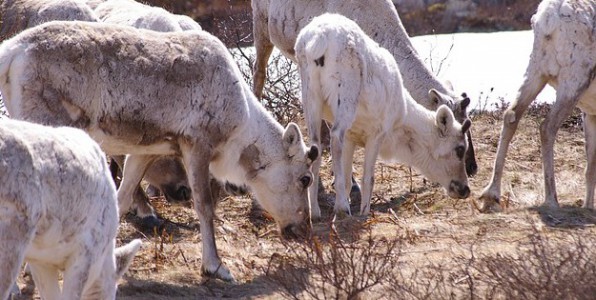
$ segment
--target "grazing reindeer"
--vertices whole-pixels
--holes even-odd
[[[365,215],[369,213],[374,177],[374,166],[378,153],[386,160],[401,160],[418,169],[426,176],[441,183],[453,198],[467,198],[470,192],[465,171],[464,156],[467,145],[465,135],[471,124],[467,119],[462,126],[455,120],[452,111],[446,106],[440,106],[436,113],[428,110],[415,102],[403,87],[400,73],[395,60],[388,51],[382,48],[365,34],[356,23],[339,14],[324,14],[313,19],[298,35],[295,50],[302,82],[302,99],[311,142],[317,146],[320,142],[320,129],[322,118],[333,123],[331,134],[331,150],[336,191],[335,212],[350,212],[346,194],[351,186],[352,162],[355,146],[365,146],[362,202],[360,213]],[[311,185],[310,192],[311,211],[316,218],[320,215],[317,199],[317,185]],[[314,181],[318,180],[321,159],[317,159],[313,166]],[[431,90],[438,97],[438,92]]]
[[[183,158],[201,226],[203,272],[227,280],[234,279],[218,257],[214,235],[214,202],[211,195],[210,174],[220,181],[248,187],[264,209],[272,215],[285,237],[300,233],[308,218],[307,189],[313,177],[309,167],[318,156],[317,147],[306,148],[297,124],[291,123],[284,129],[261,105],[242,78],[239,69],[223,43],[208,33],[196,30],[183,32],[163,33],[101,23],[53,21],[27,30],[0,45],[0,90],[5,98],[6,108],[13,117],[45,124],[66,125],[82,128],[110,155],[130,154],[123,167],[123,180],[118,191],[120,213],[127,211],[131,204],[133,194],[149,164],[160,155],[177,155]]]
[[[596,2],[576,0],[545,0],[539,6],[537,12],[532,18],[532,25],[534,33],[534,44],[523,83],[515,100],[503,115],[503,125],[495,160],[491,183],[486,187],[481,196],[484,202],[484,210],[489,210],[494,203],[499,201],[501,180],[507,151],[520,120],[530,104],[544,87],[548,83],[556,89],[556,100],[540,127],[542,161],[545,184],[545,198],[544,205],[550,207],[558,207],[554,171],[554,144],[557,133],[562,124],[576,106],[583,110],[587,161],[586,174],[586,192],[585,207],[593,209],[594,205],[594,188],[596,184],[596,23]]]
[[[118,224],[117,194],[109,173],[105,156],[97,144],[81,130],[66,127],[52,128],[17,120],[3,119],[0,123],[0,268],[0,299],[8,299],[10,289],[14,284],[24,261],[28,261],[33,279],[42,299],[115,299],[117,282],[128,267],[141,244],[140,240],[135,240],[123,247],[114,250]],[[59,285],[59,271],[63,272],[63,287],[61,292]]]
[[[267,62],[274,45],[286,56],[295,61],[294,45],[299,32],[305,26],[315,17],[326,12],[341,14],[355,21],[367,35],[389,51],[397,62],[401,70],[405,87],[415,100],[429,110],[436,110],[441,104],[447,104],[453,111],[457,120],[461,123],[468,119],[467,110],[469,99],[459,97],[446,85],[438,80],[426,66],[414,48],[403,26],[393,3],[389,0],[371,0],[367,1],[349,0],[322,0],[318,1],[302,0],[252,0],[253,18],[253,33],[256,51],[256,59],[254,67],[254,79],[253,89],[258,98],[261,97],[265,79]],[[477,173],[477,165],[471,138],[469,130],[467,136],[469,145],[466,155],[466,172],[470,177]],[[436,89],[436,93],[428,93],[432,89]]]

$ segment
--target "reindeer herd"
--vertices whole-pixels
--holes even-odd
[[[311,221],[321,217],[317,191],[321,161],[320,128],[323,121],[331,123],[331,151],[336,193],[334,210],[337,215],[349,214],[353,157],[356,146],[365,147],[360,214],[369,215],[376,157],[409,165],[442,186],[450,197],[464,199],[471,195],[467,177],[477,172],[467,109],[471,99],[458,95],[429,71],[412,46],[391,0],[360,1],[252,0],[256,54],[253,89],[243,79],[227,48],[190,18],[129,0],[3,0],[0,7],[0,92],[11,119],[0,119],[0,299],[7,299],[24,262],[28,263],[42,299],[115,299],[117,282],[141,245],[139,239],[115,249],[119,217],[134,208],[139,216],[158,221],[139,182],[144,178],[171,199],[193,199],[201,228],[203,273],[229,281],[235,279],[216,252],[212,179],[238,190],[248,190],[273,217],[284,237],[302,237]],[[535,39],[529,65],[517,99],[506,112],[491,183],[480,196],[488,207],[499,200],[501,179],[507,149],[519,121],[530,103],[547,82],[557,89],[557,100],[540,128],[545,182],[545,205],[558,206],[554,182],[553,147],[558,128],[576,105],[583,110],[587,158],[585,207],[592,210],[596,172],[596,2],[575,0],[544,0],[532,20]],[[283,128],[260,103],[267,62],[274,46],[298,64],[302,87],[302,99],[310,146],[306,145],[299,127],[292,122]],[[109,155],[122,170],[122,181],[117,191],[104,156]],[[64,274],[60,288],[58,273]]]

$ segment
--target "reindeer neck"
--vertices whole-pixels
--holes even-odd
[[[248,91],[253,99],[248,99],[248,115],[243,125],[229,138],[227,142],[218,147],[218,154],[210,166],[210,170],[217,179],[240,185],[245,183],[246,171],[239,165],[242,152],[249,146],[254,145],[264,157],[270,157],[277,153],[281,153],[280,147],[282,147],[283,127],[259,104],[250,91]]]
[[[384,140],[380,150],[380,156],[383,160],[400,162],[410,166],[415,165],[419,165],[427,160],[421,157],[428,156],[428,149],[429,145],[425,141],[433,138],[433,133],[435,126],[435,117],[434,112],[426,109],[421,104],[417,103],[406,93],[407,100],[406,103],[406,114],[401,122],[396,122],[392,131]]]

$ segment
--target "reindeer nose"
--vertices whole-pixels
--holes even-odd
[[[468,186],[458,181],[451,181],[450,186],[450,190],[456,193],[458,197],[458,198],[463,199],[467,198],[470,194],[470,190]]]
[[[182,186],[177,190],[178,198],[184,201],[189,200],[191,197],[191,191],[188,187],[184,186]]]

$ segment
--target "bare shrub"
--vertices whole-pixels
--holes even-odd
[[[295,242],[286,244],[287,250],[285,254],[275,254],[271,257],[266,271],[267,279],[275,285],[281,287],[288,298],[299,299],[304,295],[311,299],[358,299],[366,295],[367,299],[375,298],[373,287],[379,286],[386,282],[392,275],[395,266],[400,255],[399,247],[402,243],[401,239],[389,239],[382,237],[376,237],[369,231],[366,237],[357,242],[349,243],[341,240],[333,230],[326,241],[315,236],[302,243]]]
[[[300,78],[298,73],[296,64],[275,49],[268,65],[266,81],[261,102],[274,116],[280,123],[285,124],[291,121],[297,122],[301,117],[302,113],[302,106],[300,98],[301,91]],[[253,47],[247,48],[237,47],[229,50],[239,66],[244,79],[252,86],[253,78],[253,71],[252,67],[255,60],[255,51]]]
[[[270,59],[267,70],[267,75],[261,103],[272,113],[276,120],[285,125],[291,121],[295,122],[299,120],[301,115],[302,109],[300,97],[301,91],[300,78],[297,70],[297,66],[288,58],[284,56],[275,48]],[[250,15],[250,10],[241,15],[230,15],[226,17],[226,22],[219,24],[218,37],[224,41],[229,48],[230,52],[240,69],[244,79],[252,88],[253,82],[253,67],[256,55],[254,47],[252,47],[253,40],[252,33],[247,33],[245,28],[252,28],[252,18],[245,17]]]
[[[471,241],[464,252],[453,250],[440,260],[432,260],[423,265],[409,263],[406,253],[402,253],[400,267],[394,267],[394,273],[385,284],[383,292],[387,299],[560,299],[593,299],[596,294],[596,264],[594,260],[596,250],[593,246],[596,242],[596,236],[583,236],[581,231],[570,232],[566,237],[556,238],[535,228],[528,236],[517,243],[515,250],[505,253],[487,253],[480,238]]]
[[[445,299],[458,299],[455,287],[459,279],[452,279],[449,271],[451,267],[445,264],[433,262],[423,266],[396,267],[394,273],[389,279],[384,289],[385,298],[390,299],[413,299],[417,300],[428,299],[434,299],[438,298]],[[449,282],[450,281],[455,284],[450,285]],[[409,265],[405,262],[404,266]]]
[[[461,265],[460,269],[467,281],[470,298],[495,299],[592,299],[596,293],[596,264],[593,259],[596,255],[596,250],[593,246],[596,240],[593,236],[583,237],[578,233],[570,234],[566,240],[556,240],[536,230],[518,244],[514,253],[476,254],[470,249],[470,256],[458,255],[455,260]]]

